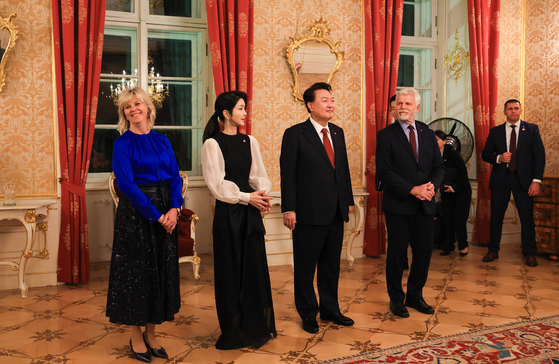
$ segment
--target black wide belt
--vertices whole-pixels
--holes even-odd
[[[139,189],[146,194],[159,193],[162,199],[162,213],[165,213],[170,210],[170,191],[169,184],[165,181],[160,181],[158,184],[138,185]]]

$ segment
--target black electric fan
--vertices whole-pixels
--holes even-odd
[[[472,133],[466,125],[458,119],[445,117],[434,120],[428,124],[429,128],[434,131],[438,130],[442,130],[447,136],[446,144],[461,155],[465,163],[467,163],[473,153],[474,145],[474,141]]]

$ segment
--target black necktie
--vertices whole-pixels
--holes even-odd
[[[515,129],[516,125],[511,125],[512,131],[511,130],[510,142],[509,151],[511,154],[511,159],[509,163],[508,168],[510,172],[514,172],[516,169],[516,133]]]

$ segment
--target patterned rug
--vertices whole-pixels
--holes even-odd
[[[387,349],[354,356],[325,361],[320,363],[352,364],[387,363],[425,363],[458,364],[474,363],[478,364],[495,363],[542,363],[559,364],[559,316],[551,316],[545,318],[493,327],[471,332],[403,345]]]

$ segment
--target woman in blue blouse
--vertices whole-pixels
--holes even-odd
[[[113,323],[131,326],[130,347],[136,359],[150,363],[152,356],[163,358],[169,357],[155,337],[155,326],[165,321],[172,321],[181,304],[180,297],[178,255],[178,243],[176,229],[178,211],[184,202],[182,196],[182,181],[179,174],[179,168],[168,138],[152,130],[155,119],[155,108],[147,93],[138,86],[121,92],[118,102],[119,121],[118,128],[122,135],[114,142],[113,157],[113,169],[118,186],[122,193],[116,215],[106,314]]]

